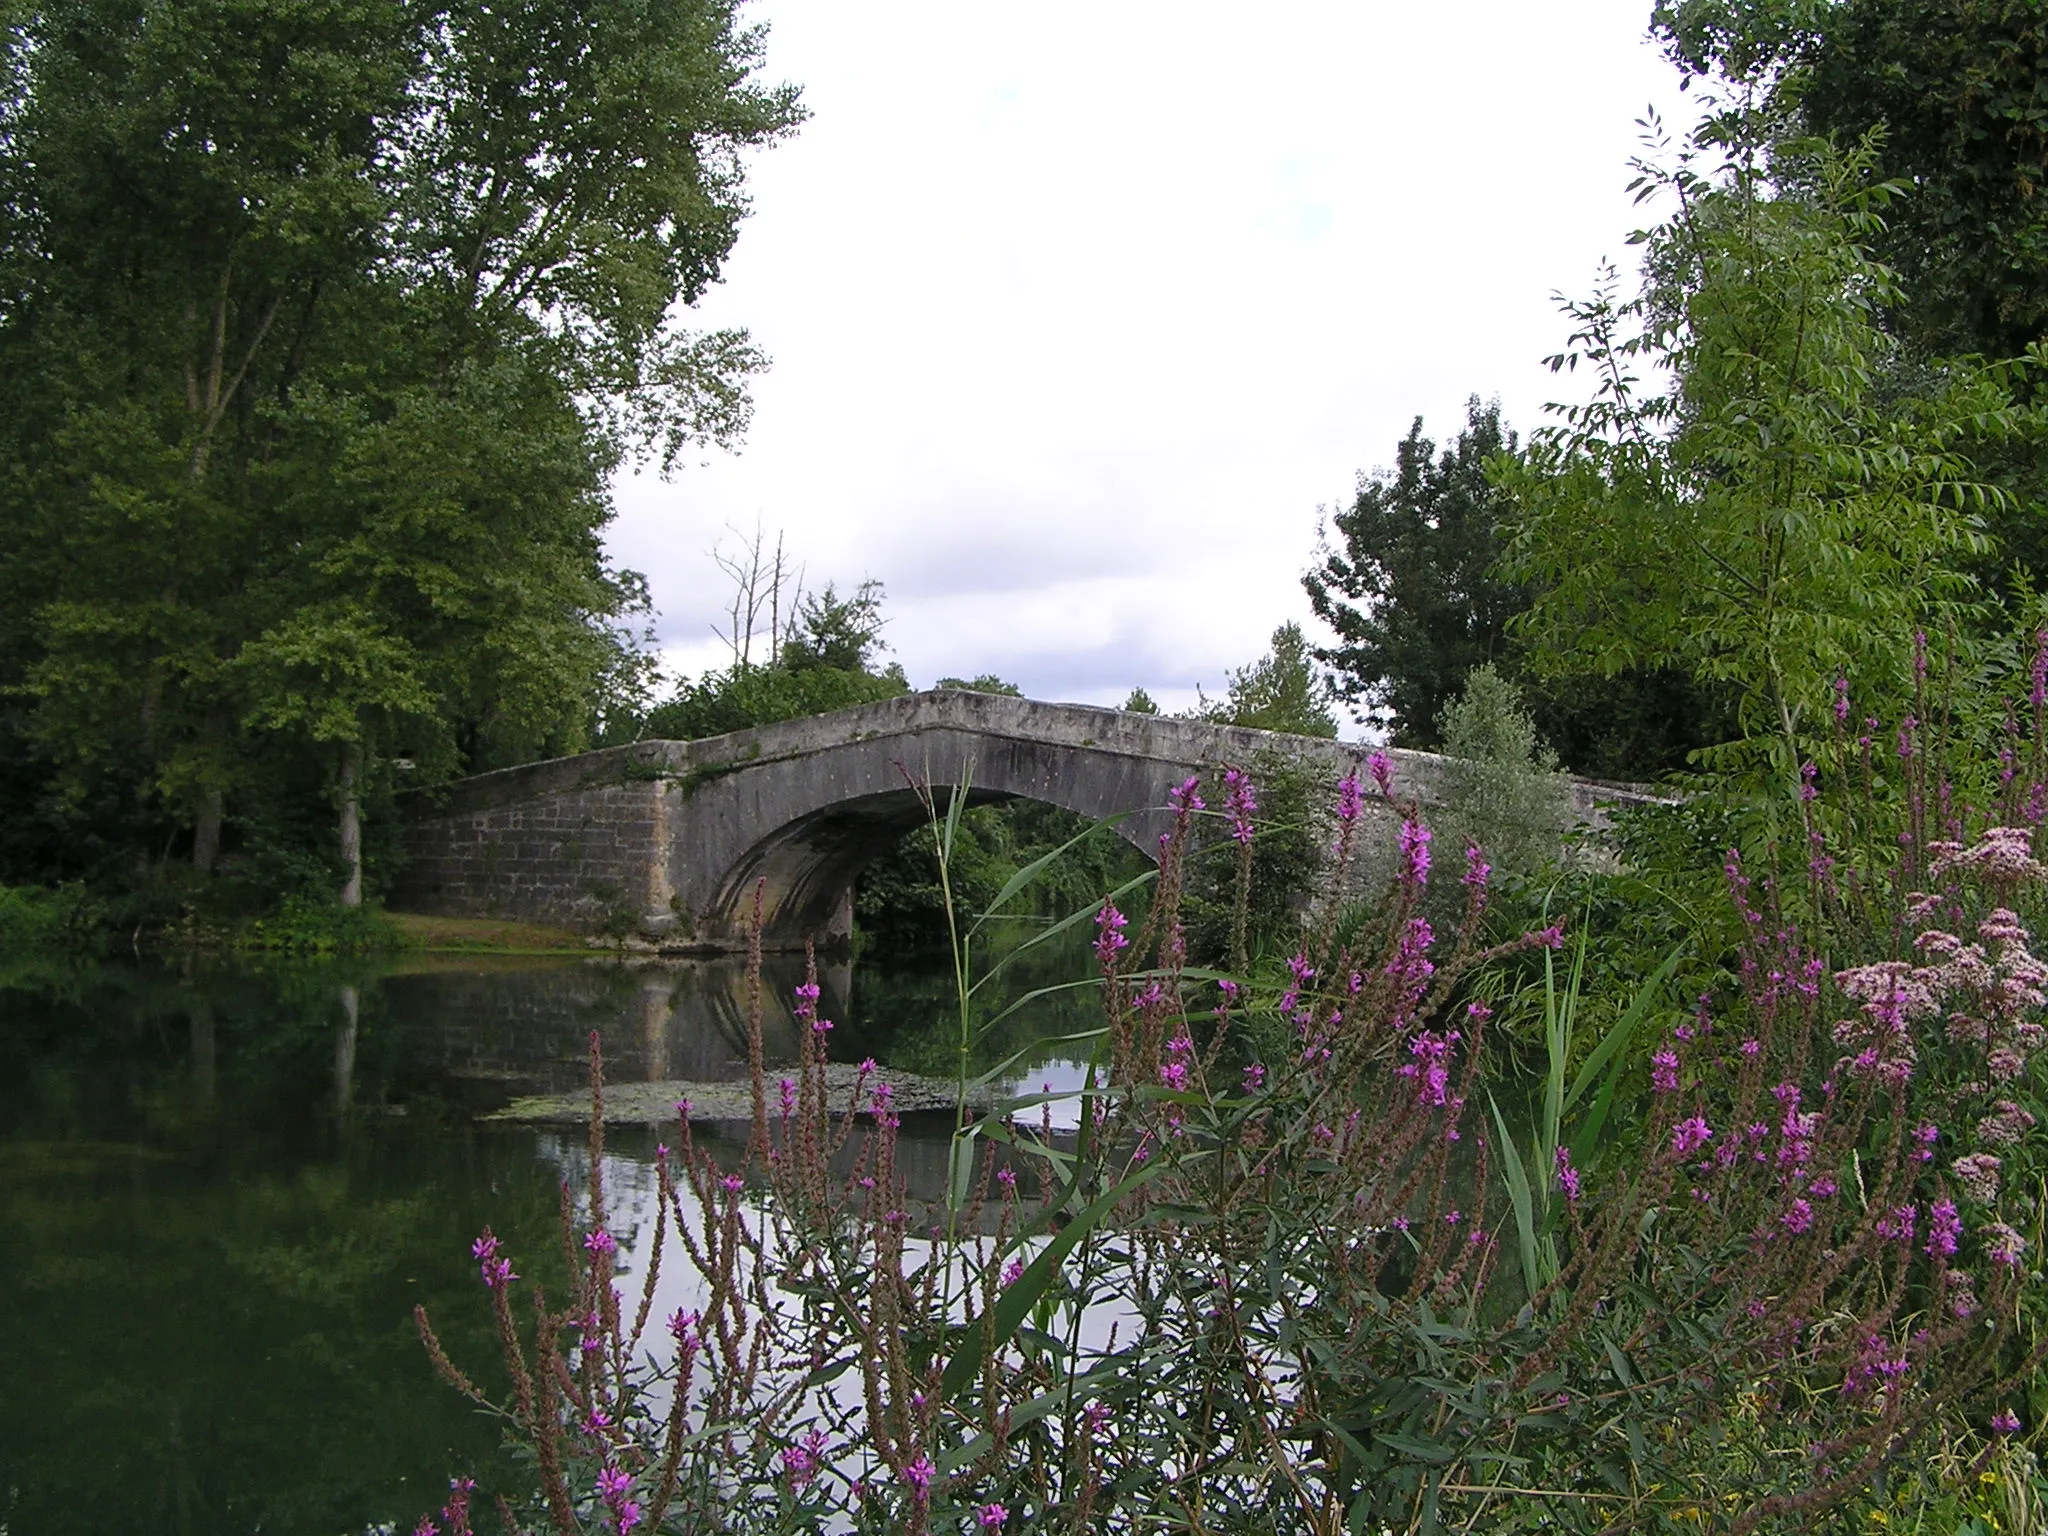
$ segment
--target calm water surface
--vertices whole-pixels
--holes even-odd
[[[467,1245],[487,1222],[522,1259],[522,1272],[548,1279],[560,1180],[576,1169],[580,1137],[476,1121],[515,1093],[572,1088],[582,1080],[589,1031],[599,1031],[614,1080],[733,1077],[744,1054],[743,978],[733,965],[412,957],[402,962],[289,966],[75,966],[0,957],[0,1536],[119,1532],[288,1533],[328,1536],[411,1529],[456,1472],[504,1476],[498,1427],[431,1376],[411,1316],[424,1303],[454,1356],[487,1380],[496,1352]],[[933,970],[850,976],[841,968],[822,977],[835,1054],[950,1076],[955,1056],[949,980]],[[1080,1070],[1043,1041],[1088,1026],[1086,994],[1063,994],[1015,1014],[978,1048],[983,1064],[1026,1050],[1017,1086],[1071,1085]],[[784,1000],[799,973],[771,969],[768,1038],[793,1039]],[[1085,950],[1052,956],[1017,981],[1018,990],[1084,971]],[[653,1136],[614,1133],[623,1173],[651,1163]],[[944,1124],[927,1126],[906,1160],[944,1168]]]

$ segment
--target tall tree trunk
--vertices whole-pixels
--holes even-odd
[[[341,772],[338,826],[340,855],[349,872],[339,896],[342,907],[353,908],[361,906],[363,879],[360,809],[360,781],[362,766],[362,749],[359,743],[352,742],[345,745]]]
[[[219,854],[224,813],[224,795],[219,787],[210,787],[202,791],[196,813],[192,851],[192,865],[197,874],[208,875],[212,873]]]

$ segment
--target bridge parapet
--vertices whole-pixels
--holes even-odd
[[[1366,746],[948,688],[690,742],[651,741],[475,776],[424,795],[409,825],[409,866],[397,899],[423,911],[536,918],[597,931],[640,932],[677,948],[738,946],[758,885],[770,947],[841,940],[850,932],[852,887],[860,868],[926,818],[918,784],[941,793],[965,786],[971,804],[1027,796],[1097,819],[1125,813],[1117,832],[1149,856],[1170,820],[1166,791],[1191,775],[1281,754],[1339,777],[1365,768]],[[1426,807],[1442,804],[1453,778],[1446,758],[1395,749],[1397,790]],[[1583,820],[1598,821],[1602,804],[1645,798],[1642,791],[1574,782],[1575,807]]]

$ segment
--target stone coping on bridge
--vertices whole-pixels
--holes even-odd
[[[941,730],[961,730],[992,738],[1104,751],[1163,761],[1247,765],[1276,752],[1301,760],[1326,760],[1334,780],[1352,768],[1362,773],[1372,744],[1302,736],[1090,706],[944,688],[691,741],[648,740],[471,776],[407,794],[415,815],[459,815],[604,785],[660,780],[690,783],[753,765],[795,759],[846,744]],[[1427,752],[1389,747],[1396,796],[1427,806],[1440,803],[1449,759]],[[1671,803],[1671,797],[1648,786],[1605,783],[1572,778],[1574,810],[1586,821],[1599,822],[1604,807],[1644,803]]]

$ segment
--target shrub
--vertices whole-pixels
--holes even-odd
[[[364,954],[399,949],[404,943],[396,928],[378,911],[369,907],[343,907],[330,899],[305,895],[287,896],[275,914],[250,922],[238,937],[239,948],[302,954]]]
[[[76,946],[91,941],[102,915],[98,904],[78,885],[49,888],[0,885],[0,951]]]

